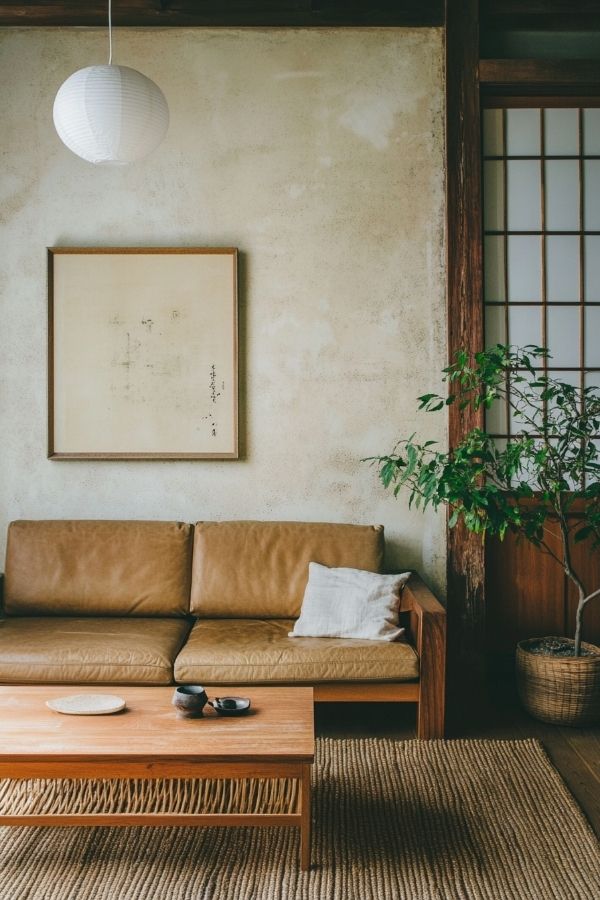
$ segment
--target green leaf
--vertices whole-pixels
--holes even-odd
[[[419,409],[429,413],[439,412],[455,402],[462,411],[490,409],[496,401],[508,401],[519,428],[505,447],[497,447],[491,434],[480,428],[469,429],[450,450],[444,451],[433,439],[421,442],[414,434],[398,443],[391,454],[364,460],[377,465],[382,484],[397,496],[406,491],[409,505],[422,509],[444,505],[450,508],[449,524],[452,528],[461,520],[473,534],[493,534],[503,539],[509,532],[544,549],[546,523],[550,519],[555,530],[561,514],[569,512],[576,497],[585,502],[584,519],[573,535],[577,541],[590,539],[590,546],[600,546],[600,454],[594,440],[600,429],[600,389],[590,386],[582,388],[559,381],[539,370],[549,355],[547,349],[533,345],[520,347],[498,344],[473,354],[460,349],[451,364],[443,370],[443,378],[450,388],[445,399],[435,393],[425,393],[418,399]],[[585,490],[571,491],[570,484],[581,484],[585,478]]]

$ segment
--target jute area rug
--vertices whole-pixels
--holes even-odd
[[[315,767],[313,869],[303,874],[297,864],[298,835],[295,829],[116,829],[0,828],[0,900],[385,900],[392,897],[413,900],[587,900],[600,897],[599,847],[588,824],[537,741],[509,741],[397,742],[377,739],[341,740],[321,739]]]

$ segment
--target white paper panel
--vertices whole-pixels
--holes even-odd
[[[594,235],[587,235],[585,238],[584,267],[585,277],[584,281],[585,287],[585,301],[600,302],[600,236]]]
[[[580,310],[576,307],[547,307],[547,343],[552,359],[552,364],[561,367],[578,367],[580,363]]]
[[[592,230],[596,231],[600,230],[600,160],[584,160],[584,226],[586,230]]]
[[[546,230],[579,230],[579,163],[575,160],[547,160],[545,164],[546,190]]]
[[[585,387],[594,387],[600,391],[600,371],[594,372],[585,372]]]
[[[512,487],[523,482],[527,483],[533,489],[539,489],[533,473],[529,472],[524,466],[511,481]],[[499,449],[505,449],[509,442],[505,439],[496,439],[495,442]],[[522,433],[525,429],[519,426],[514,433]]]
[[[541,173],[539,161],[519,160],[512,160],[507,163],[507,186],[508,226],[509,230],[539,230],[541,226]]]
[[[531,462],[526,462],[523,468],[514,480],[514,484],[527,483],[531,489],[535,491],[540,490],[540,486],[537,480],[535,469]],[[540,446],[541,442],[537,442],[537,446]]]
[[[556,380],[573,386],[577,388],[581,388],[581,376],[579,371],[560,371],[549,369],[548,371],[548,375]]]
[[[596,454],[595,459],[596,463],[600,463],[600,438],[594,438],[591,443],[593,444],[596,449]],[[590,481],[591,479],[587,480]]]
[[[534,421],[530,422],[526,421],[511,406],[509,416],[511,434],[526,432],[529,433],[538,433],[541,427],[541,421],[532,415],[532,408],[521,403],[519,408],[524,411],[526,416]],[[527,384],[513,384],[511,393],[513,401],[516,401],[516,393],[515,389],[522,391],[529,388]],[[529,382],[533,379],[526,372],[523,376]],[[542,403],[539,406],[540,413],[542,410]]]
[[[544,109],[545,131],[545,155],[579,155],[579,128],[578,123],[579,111],[573,107],[572,109]]]
[[[533,491],[541,489],[536,478],[536,473],[531,464],[526,464],[519,474],[515,479],[515,483],[527,483]]]
[[[516,412],[511,407],[510,414],[510,433],[513,435],[525,432],[530,433],[534,432],[534,428],[527,423],[525,423],[522,419],[518,418]]]
[[[575,479],[568,478],[566,479],[568,486],[568,490],[577,490],[581,488],[581,483],[574,480]],[[550,444],[555,444],[558,442],[554,439],[550,439]]]
[[[524,155],[540,155],[540,109],[507,109],[506,114],[506,132],[507,156]]]
[[[488,306],[485,307],[485,346],[489,347],[499,343],[503,344],[507,343],[505,306]]]
[[[511,235],[508,238],[508,300],[514,302],[524,302],[541,301],[541,238],[537,236]]]
[[[504,270],[504,237],[486,235],[484,241],[484,296],[486,301],[504,301],[505,297]]]
[[[557,302],[579,303],[580,285],[579,287],[580,240],[578,236],[547,236],[546,243],[547,300]]]
[[[581,488],[581,483],[574,480],[574,479],[566,477],[566,480],[569,490],[577,490]],[[550,439],[550,443],[555,445],[558,441]]]
[[[600,307],[588,306],[585,310],[585,367],[600,367]]]
[[[483,134],[483,151],[484,155],[489,156],[503,155],[503,110],[499,109],[484,109],[482,118]]]
[[[532,488],[536,488],[536,482],[527,471],[522,470],[511,480],[511,485],[515,485],[524,482],[528,483]],[[494,442],[499,451],[504,451],[510,442],[505,438],[496,438]],[[523,431],[523,428],[518,428],[516,432]]]
[[[484,198],[484,230],[500,230],[504,228],[504,218],[503,163],[499,161],[485,161],[483,169],[484,182],[483,186]]]
[[[507,406],[504,399],[499,399],[485,412],[485,426],[488,431],[494,434],[498,434],[503,435],[507,433]]]
[[[541,347],[542,335],[542,307],[509,306],[509,342],[512,344],[522,346],[529,344],[534,344]]]
[[[498,452],[504,452],[508,444],[507,438],[502,437],[494,438],[493,442]]]
[[[584,153],[587,155],[600,155],[600,108],[584,109],[583,115]]]

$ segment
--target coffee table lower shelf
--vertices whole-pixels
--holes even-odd
[[[96,765],[94,774],[77,773],[78,764],[45,767],[39,764],[22,764],[18,766],[0,765],[0,826],[84,827],[89,826],[144,826],[295,827],[300,829],[300,862],[303,869],[310,868],[311,811],[310,764],[283,764],[279,762],[270,770],[268,765],[228,764],[219,769],[216,763],[209,764],[205,773],[199,764],[188,767],[188,777],[169,777],[154,773],[152,764],[146,765],[134,776],[129,762],[127,775],[110,776],[110,766]],[[77,777],[64,777],[67,771]]]

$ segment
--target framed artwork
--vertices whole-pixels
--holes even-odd
[[[50,459],[238,459],[237,249],[231,248],[54,248],[48,248],[49,330],[49,410],[48,455]]]

